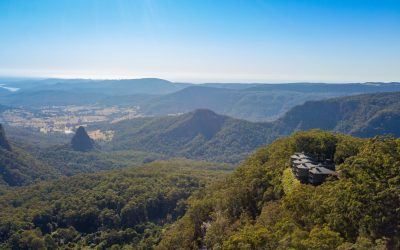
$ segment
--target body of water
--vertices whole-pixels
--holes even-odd
[[[15,92],[19,90],[19,88],[9,87],[5,86],[4,84],[0,84],[0,88],[6,89],[7,90],[11,92]]]

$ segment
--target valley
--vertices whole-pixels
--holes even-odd
[[[80,126],[85,126],[97,123],[116,123],[125,120],[143,116],[139,112],[138,107],[127,107],[91,105],[69,105],[67,106],[47,106],[32,108],[20,107],[6,110],[0,114],[0,122],[10,126],[28,128],[36,130],[42,133],[61,133],[70,134],[74,132],[74,130]],[[111,140],[112,136],[112,132],[93,131],[93,136],[95,139],[104,140]]]

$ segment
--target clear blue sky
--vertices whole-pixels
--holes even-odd
[[[264,82],[315,81],[338,82],[363,81],[400,81],[400,1],[373,0],[163,0],[0,0],[0,76],[28,76],[112,78],[160,77],[176,81],[213,82]]]

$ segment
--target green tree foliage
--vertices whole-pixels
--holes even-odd
[[[14,186],[18,186],[25,185],[32,183],[39,180],[46,180],[57,177],[58,175],[57,171],[41,161],[37,159],[25,151],[17,147],[13,147],[13,151],[9,151],[0,147],[0,185]]]
[[[0,123],[0,187],[3,185],[12,186],[16,186],[25,185],[33,182],[37,180],[43,180],[56,177],[57,176],[56,172],[51,168],[42,162],[36,159],[32,156],[20,148],[15,146],[12,148],[6,137],[4,128]]]
[[[116,131],[110,146],[114,150],[137,150],[150,152],[154,152],[172,157],[184,157],[199,160],[206,160],[222,162],[235,163],[243,159],[256,148],[269,142],[274,138],[269,131],[270,124],[264,123],[254,123],[243,120],[240,120],[217,114],[210,110],[196,110],[196,111],[178,116],[142,118],[124,121],[111,125],[103,126],[102,129]]]
[[[0,249],[6,248],[17,249],[29,249],[80,248],[86,246],[95,247],[99,249],[117,248],[124,245],[146,249],[158,243],[164,226],[174,221],[183,215],[186,210],[186,199],[194,192],[201,189],[214,180],[220,179],[229,168],[225,166],[202,162],[197,162],[182,160],[175,160],[150,163],[142,167],[128,168],[123,170],[65,177],[49,182],[43,182],[16,189],[7,189],[0,191]]]
[[[10,238],[10,242],[9,247],[16,250],[18,249],[29,250],[34,249],[43,250],[47,249],[46,243],[50,243],[51,244],[50,242],[46,242],[44,241],[42,233],[38,230],[27,230],[25,231],[16,233]]]
[[[300,132],[290,137],[277,140],[272,144],[257,151],[231,175],[224,180],[214,184],[191,199],[189,209],[183,218],[174,223],[165,233],[158,249],[173,249],[181,246],[185,248],[200,249],[205,246],[209,249],[372,249],[398,249],[400,245],[400,209],[400,140],[389,137],[379,137],[371,139],[359,139],[348,136],[316,130],[308,132]],[[338,164],[339,180],[330,179],[318,186],[296,183],[288,176],[289,158],[294,151],[302,151],[314,155],[321,160],[332,159]]]
[[[159,154],[139,151],[114,151],[110,152],[95,150],[88,152],[83,152],[71,150],[69,147],[63,146],[56,146],[58,147],[45,148],[36,150],[34,156],[51,166],[56,171],[61,175],[69,176],[84,173],[92,173],[100,171],[117,169],[126,167],[137,166],[157,160],[162,160],[166,158],[165,156]]]
[[[333,160],[334,158],[337,142],[336,136],[328,132],[324,132],[313,130],[309,132],[298,132],[295,137],[293,145],[293,150],[299,152],[306,152],[318,160],[321,161],[328,159]]]

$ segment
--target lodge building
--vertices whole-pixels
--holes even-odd
[[[319,162],[309,155],[302,153],[296,153],[290,157],[291,163],[292,171],[296,178],[303,183],[308,183],[316,185],[323,183],[328,176],[333,176],[337,177],[337,173],[335,172],[336,168],[332,161],[327,160],[323,162]]]

